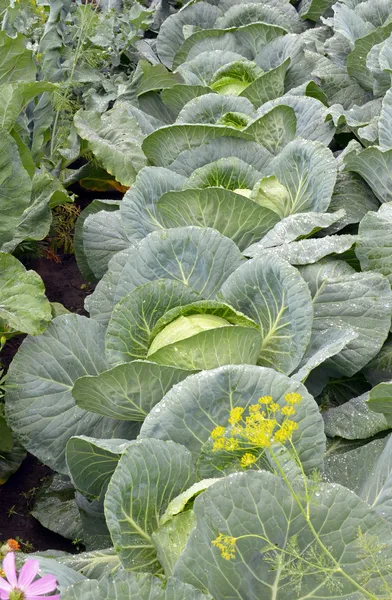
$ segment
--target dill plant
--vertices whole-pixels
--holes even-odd
[[[293,432],[299,428],[299,424],[289,418],[297,413],[295,407],[303,400],[300,394],[294,392],[284,395],[285,405],[281,406],[270,396],[264,396],[259,399],[257,404],[249,405],[247,415],[245,409],[237,406],[231,409],[227,426],[219,425],[211,432],[213,442],[212,451],[234,453],[238,456],[242,468],[246,469],[250,467],[262,470],[257,464],[263,456],[267,459],[274,473],[281,477],[313,536],[313,541],[307,545],[305,551],[299,547],[299,534],[292,535],[284,548],[277,547],[268,537],[250,533],[236,537],[220,532],[211,543],[227,562],[236,558],[241,540],[254,538],[266,544],[260,550],[263,560],[268,564],[271,571],[279,572],[281,578],[288,578],[298,596],[301,591],[304,576],[316,579],[332,593],[342,593],[344,579],[359,593],[361,598],[367,598],[373,600],[390,600],[392,596],[392,588],[386,574],[390,569],[390,558],[386,553],[387,545],[379,541],[376,536],[363,532],[359,526],[357,533],[357,557],[364,562],[357,581],[348,573],[333,554],[332,549],[324,544],[311,519],[311,507],[317,500],[322,479],[321,474],[316,471],[308,478],[303,468],[302,463],[292,439]],[[377,595],[366,588],[375,576],[381,583]],[[282,460],[282,451],[288,450],[298,471],[292,470],[293,464]]]

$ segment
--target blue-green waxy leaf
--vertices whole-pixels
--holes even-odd
[[[146,165],[146,159],[142,151],[141,146],[144,137],[136,119],[129,114],[126,105],[120,103],[103,115],[97,112],[89,111],[79,111],[75,116],[75,126],[80,137],[88,142],[93,153],[107,171],[112,175],[123,185],[129,186],[134,183],[137,172]]]
[[[58,317],[54,319],[44,334],[37,338],[28,337],[23,343],[10,368],[7,382],[10,386],[6,396],[6,411],[9,424],[17,432],[20,439],[29,451],[57,471],[67,473],[65,461],[65,444],[72,436],[81,434],[101,438],[120,438],[133,439],[137,433],[137,426],[83,411],[77,407],[72,396],[72,387],[78,378],[87,375],[96,375],[108,368],[104,354],[104,328],[93,320],[79,315],[71,314]]]
[[[134,574],[123,570],[113,576],[104,576],[98,581],[84,581],[67,588],[62,594],[62,600],[105,600],[109,599],[124,600],[164,600],[212,600],[211,596],[204,594],[192,586],[175,579],[170,579],[164,582],[159,578],[146,573]],[[97,553],[84,553],[91,555],[92,564],[106,559],[106,555],[101,556]],[[76,564],[81,555],[72,558]],[[112,562],[114,557],[109,557]]]
[[[260,173],[265,169],[272,159],[273,155],[260,145],[252,141],[234,138],[220,138],[222,139],[212,140],[200,147],[182,152],[176,160],[169,166],[170,170],[187,177],[191,176],[195,170],[211,163],[216,162],[223,158],[239,159]]]
[[[309,289],[296,269],[283,260],[272,256],[258,257],[246,263],[230,276],[222,288],[220,295],[224,301],[251,318],[260,326],[262,342],[262,346],[258,364],[265,366],[270,366],[284,373],[290,374],[298,365],[309,342],[313,316],[312,304]]]
[[[361,447],[343,453],[333,454],[327,458],[325,474],[328,480],[344,485],[355,492],[361,498],[374,508],[376,512],[392,523],[392,435],[385,438],[375,440]]]
[[[174,59],[173,66],[175,69],[182,63],[186,61],[191,60],[197,56],[202,52],[211,52],[215,50],[224,50],[238,53],[247,59],[252,60],[258,55],[267,44],[276,38],[285,34],[286,30],[281,27],[261,22],[256,22],[242,26],[225,29],[207,29],[195,32],[187,38],[178,51]]]
[[[322,16],[324,12],[334,4],[334,0],[301,0],[299,7],[299,15],[304,19],[308,19],[313,21],[317,21]]]
[[[156,167],[146,167],[140,171],[134,184],[125,195],[121,203],[120,208],[123,225],[128,238],[133,242],[139,241],[153,231],[160,229],[165,226],[159,221],[157,213],[157,203],[161,196],[169,191],[182,189],[185,182],[184,177],[167,169]]]
[[[384,417],[391,427],[392,420],[392,386],[391,382],[382,382],[374,387],[369,393],[368,406],[374,413],[379,413],[376,417]]]
[[[391,176],[392,162],[392,150],[384,150],[376,146],[372,146],[363,150],[359,153],[353,152],[348,153],[344,159],[344,163],[347,170],[357,173],[364,179],[380,202],[383,203],[392,201],[392,180]]]
[[[290,58],[288,58],[280,65],[257,78],[254,82],[247,86],[245,90],[240,95],[240,97],[246,98],[251,101],[256,108],[267,102],[283,95],[284,91],[285,78],[287,70],[290,64]]]
[[[224,137],[232,137],[252,140],[249,136],[239,130],[221,125],[201,124],[175,124],[160,128],[149,135],[143,141],[142,148],[145,155],[150,162],[156,166],[167,167],[184,151],[201,146],[211,140]]]
[[[198,463],[198,473],[200,477],[219,477],[224,473],[241,469],[239,460],[241,456],[236,453],[226,461],[225,467],[213,465],[211,447],[211,432],[218,426],[227,426],[231,409],[238,406],[247,410],[250,405],[255,404],[261,396],[268,395],[272,396],[275,402],[285,405],[284,396],[291,391],[301,394],[303,400],[298,406],[298,413],[293,418],[298,421],[299,427],[293,438],[305,470],[310,472],[314,469],[322,469],[325,440],[322,420],[316,403],[303,385],[271,369],[247,365],[230,365],[209,371],[205,371],[189,377],[183,382],[174,387],[150,413],[141,427],[140,438],[155,438],[174,441],[188,448],[193,454]]]
[[[333,407],[323,413],[325,424],[325,432],[328,437],[339,437],[350,440],[366,439],[391,428],[383,414],[378,414],[372,411],[368,402],[369,398],[368,392],[360,396],[352,399],[338,407]]]
[[[99,499],[106,490],[109,481],[116,468],[121,455],[125,452],[129,444],[127,440],[112,439],[106,440],[83,436],[73,437],[68,441],[66,449],[66,458],[67,464],[73,484],[83,495],[91,499]]]
[[[321,335],[331,327],[350,328],[359,335],[343,349],[341,353],[328,360],[328,367],[338,375],[352,376],[365,366],[377,353],[382,346],[389,332],[391,316],[390,309],[392,298],[388,281],[385,277],[378,273],[348,273],[340,272],[323,273],[321,263],[315,264],[305,268],[301,273],[311,289],[314,309],[313,334],[317,333]],[[347,267],[346,262],[342,265]]]
[[[349,250],[356,242],[358,236],[348,235],[341,235],[337,236],[326,236],[320,239],[308,239],[286,243],[275,247],[264,249],[260,248],[257,243],[244,251],[245,256],[261,256],[267,253],[283,258],[292,265],[303,265],[315,263],[329,255],[335,255],[342,254]]]
[[[255,112],[253,105],[247,98],[228,96],[212,93],[196,98],[187,103],[180,112],[175,122],[184,124],[188,123],[208,123],[213,124],[217,123],[220,118],[227,113],[232,112],[240,112],[250,117],[254,116]]]
[[[358,238],[356,248],[356,254],[364,271],[374,271],[384,274],[392,284],[392,260],[390,248],[391,247],[392,203],[386,203],[381,206],[378,212],[368,212],[364,217],[359,225]]]
[[[142,284],[164,278],[180,282],[206,299],[215,297],[227,276],[238,268],[245,260],[234,243],[213,229],[193,227],[182,228],[153,232],[144,239],[137,248],[119,253],[111,261],[108,272],[100,282],[94,292],[87,300],[86,304],[93,318],[106,324],[115,305],[126,295]]]
[[[296,120],[296,137],[314,141],[319,141],[326,145],[330,143],[335,132],[335,128],[332,121],[328,119],[329,111],[321,102],[311,97],[295,96],[288,94],[280,98],[267,102],[257,111],[259,116],[263,116],[272,109],[278,106],[286,106],[294,109]]]
[[[202,189],[188,189],[166,193],[158,200],[157,211],[165,228],[178,227],[188,225],[196,225],[202,227],[212,227],[235,242],[239,249],[244,250],[251,243],[259,240],[271,229],[278,219],[278,215],[272,211],[233,191],[216,187],[210,187]]]
[[[184,10],[167,18],[162,25],[157,40],[157,50],[161,60],[167,67],[172,68],[174,58],[185,38],[183,29],[185,25],[195,25],[199,28],[204,29],[208,29],[213,27],[217,19],[222,13],[220,9],[206,2],[198,2]]]
[[[367,58],[372,48],[377,44],[381,43],[389,37],[392,31],[392,25],[390,22],[382,26],[378,27],[366,35],[356,40],[354,48],[347,58],[347,70],[350,76],[356,79],[365,90],[372,91],[373,89],[373,76],[367,65]]]
[[[104,210],[106,213],[110,211],[117,211],[119,208],[119,202],[115,200],[93,200],[80,214],[76,223],[74,235],[74,241],[75,255],[78,267],[84,279],[90,282],[95,281],[96,278],[88,263],[84,248],[84,242],[83,229],[84,223],[88,216],[92,215]]]
[[[295,112],[291,107],[282,105],[272,108],[247,126],[244,131],[259,144],[260,144],[273,155],[277,154],[290,142],[295,138],[297,129],[297,122]]]
[[[96,376],[87,376],[79,378],[72,389],[72,393],[78,406],[88,411],[121,420],[138,421],[143,421],[155,404],[160,401],[167,391],[175,384],[181,381],[190,373],[178,368],[158,365],[150,361],[142,361],[138,360],[129,363],[121,364]]]
[[[196,480],[191,453],[181,445],[170,442],[143,439],[130,444],[122,457],[109,485],[105,500],[105,514],[114,545],[118,551],[124,567],[129,571],[159,572],[161,567],[156,558],[156,551],[151,538],[152,534],[159,526],[160,520],[170,502],[193,484]]]
[[[312,211],[321,213],[326,211],[330,203],[337,176],[337,165],[331,151],[319,142],[313,142],[302,140],[295,140],[288,144],[270,164],[267,171],[274,176],[262,180],[255,186],[252,196],[256,202],[273,210],[282,218],[295,213]]]
[[[212,486],[195,500],[195,512],[198,524],[191,534],[186,547],[174,569],[174,576],[209,591],[216,600],[236,600],[242,598],[253,598],[293,600],[293,581],[284,568],[271,568],[271,563],[285,565],[292,563],[291,552],[293,543],[302,558],[310,549],[311,556],[334,565],[328,581],[323,570],[320,577],[314,567],[313,558],[303,572],[298,597],[343,600],[359,597],[357,583],[364,568],[371,568],[373,558],[360,555],[361,542],[373,539],[384,548],[382,555],[384,562],[375,576],[363,589],[372,591],[374,599],[384,580],[392,580],[388,565],[392,551],[390,539],[391,527],[364,502],[352,492],[338,485],[320,484],[317,492],[317,501],[311,501],[309,514],[312,532],[303,513],[281,478],[266,472],[250,472],[231,475]],[[213,544],[220,534],[236,539],[235,545],[229,560],[222,556],[221,549]],[[304,493],[303,485],[297,485],[296,492],[301,499]],[[314,540],[316,533],[327,552]],[[242,518],[237,518],[240,511]]]
[[[106,273],[110,259],[117,253],[132,246],[126,234],[119,211],[109,211],[103,210],[93,214],[88,215],[83,224],[83,250],[90,268],[96,278],[99,279]]]

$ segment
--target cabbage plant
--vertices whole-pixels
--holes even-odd
[[[80,215],[75,238],[78,262],[85,279],[98,284],[85,303],[89,316],[59,315],[41,336],[27,338],[10,367],[5,417],[26,448],[61,474],[63,485],[75,495],[71,510],[78,515],[88,551],[77,557],[39,558],[43,568],[58,566],[64,598],[115,597],[224,599],[391,598],[391,586],[391,364],[390,164],[390,4],[382,0],[349,1],[303,0],[295,7],[285,0],[249,1],[190,1],[164,21],[155,42],[139,45],[143,56],[127,85],[119,88],[111,108],[81,109],[74,118],[75,129],[100,165],[128,190],[121,201],[96,200]]]

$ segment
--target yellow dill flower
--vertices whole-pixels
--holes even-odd
[[[212,439],[216,439],[221,437],[224,435],[226,430],[225,429],[223,426],[217,426],[211,433],[211,437]]]
[[[232,425],[236,424],[237,423],[241,420],[243,412],[244,412],[244,408],[238,407],[234,407],[230,412],[230,416],[228,420],[228,422]]]
[[[279,412],[280,410],[280,405],[277,403],[270,403],[272,404],[268,405],[268,410],[269,408],[270,412]]]
[[[215,440],[213,444],[213,448],[212,448],[214,452],[219,450],[223,450],[225,445],[225,438],[219,438]]]
[[[231,429],[232,436],[233,435],[242,435],[244,430],[242,426],[240,425],[234,425]]]
[[[249,406],[249,412],[250,414],[255,413],[259,413],[261,409],[261,406],[257,404],[254,404]]]
[[[302,398],[303,397],[299,394],[295,392],[291,392],[291,393],[286,394],[284,398],[287,403],[291,405],[297,404],[301,402]]]
[[[234,438],[220,438],[216,440],[215,441],[213,445],[213,451],[224,450],[228,451],[232,451],[237,450],[239,446],[239,441]]]
[[[224,440],[226,443],[224,449],[228,451],[233,451],[238,449],[239,445],[239,441],[234,438],[229,438]]]
[[[212,545],[218,548],[221,552],[222,557],[227,560],[235,558],[236,544],[236,538],[226,535],[219,533],[218,537],[212,541]]]
[[[298,429],[298,425],[296,422],[289,420],[284,421],[279,430],[275,433],[274,437],[274,441],[283,443],[291,438],[294,431]]]
[[[285,416],[291,416],[296,414],[296,411],[294,407],[289,405],[288,406],[284,406],[281,410],[281,413]]]
[[[267,405],[273,402],[273,400],[272,396],[261,396],[258,401],[260,404],[264,404]]]
[[[248,422],[245,431],[245,435],[248,441],[252,444],[256,446],[261,448],[270,447],[271,443],[271,438],[277,423],[275,419],[263,419],[259,422]]]
[[[249,453],[246,453],[242,456],[241,461],[241,466],[245,468],[255,463],[257,459],[256,458],[253,454]]]

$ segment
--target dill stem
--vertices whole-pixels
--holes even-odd
[[[306,521],[308,526],[320,547],[330,559],[336,567],[336,571],[341,573],[356,589],[360,591],[368,598],[372,600],[381,600],[368,591],[359,584],[348,574],[342,569],[339,563],[324,544],[320,538],[300,500],[285,473],[272,449],[270,449],[271,455],[275,462],[280,473]]]

